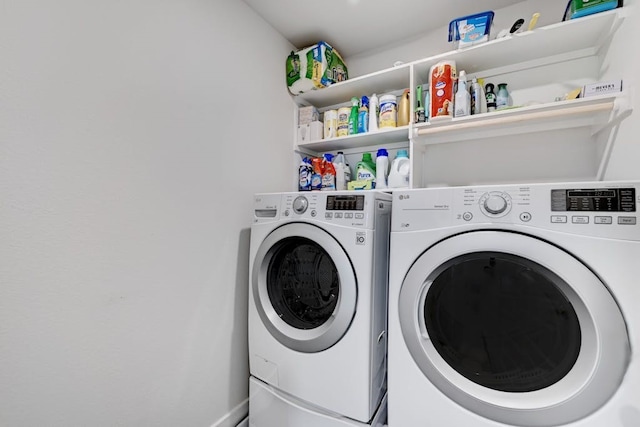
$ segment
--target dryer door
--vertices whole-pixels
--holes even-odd
[[[329,233],[314,225],[303,223],[290,223],[276,229],[264,240],[257,252],[252,275],[252,290],[257,310],[265,326],[278,341],[291,349],[303,352],[318,352],[333,346],[346,333],[355,313],[357,293],[356,277],[351,263],[343,248]]]
[[[493,420],[513,425],[554,426],[581,419],[602,406],[615,393],[629,364],[630,350],[626,326],[619,308],[606,286],[596,275],[571,254],[534,237],[510,232],[478,231],[454,236],[438,243],[422,254],[411,267],[403,283],[399,298],[400,322],[404,340],[413,358],[424,374],[443,393],[469,410]]]

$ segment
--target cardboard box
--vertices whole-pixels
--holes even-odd
[[[308,124],[298,125],[298,142],[308,142],[322,140],[323,136],[324,127],[322,122],[318,121],[314,121]]]
[[[581,97],[583,98],[600,95],[611,94],[618,93],[622,91],[622,80],[617,80],[613,81],[600,82],[592,84],[585,85],[582,90]]]
[[[304,107],[299,107],[298,114],[298,125],[306,125],[311,123],[315,121],[319,121],[320,115],[318,111],[315,107],[311,106]]]

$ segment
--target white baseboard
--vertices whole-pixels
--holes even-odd
[[[247,417],[249,410],[249,399],[247,398],[228,413],[212,425],[211,427],[248,427],[248,421]]]

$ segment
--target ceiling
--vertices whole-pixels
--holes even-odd
[[[448,25],[450,21],[456,18],[489,10],[494,10],[517,3],[524,0],[442,0],[438,2],[433,0],[248,0],[242,0],[247,4],[259,15],[295,46],[299,49],[309,46],[319,41],[330,43],[344,58],[370,51],[377,47],[413,37]]]

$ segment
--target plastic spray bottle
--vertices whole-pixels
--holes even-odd
[[[364,133],[368,132],[369,128],[369,98],[366,96],[362,96],[360,104],[359,112],[358,117],[358,128],[357,133]]]
[[[323,160],[323,165],[322,180],[321,191],[336,191],[336,172],[332,162],[333,158],[333,154],[325,154]]]
[[[348,121],[348,134],[350,135],[358,133],[358,125],[359,105],[359,101],[357,97],[353,97],[351,100],[351,110],[350,115]]]

